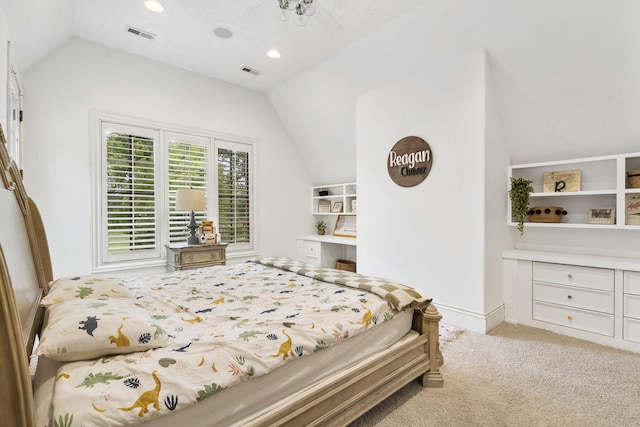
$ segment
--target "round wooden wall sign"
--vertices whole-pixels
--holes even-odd
[[[394,182],[399,185],[405,187],[410,187],[415,186],[424,181],[430,172],[432,166],[433,156],[429,144],[422,138],[415,136],[409,136],[403,138],[396,143],[389,153],[387,161],[387,167],[389,175]]]

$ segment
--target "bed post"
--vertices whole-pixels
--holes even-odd
[[[2,425],[29,427],[35,426],[34,407],[31,383],[28,368],[28,357],[24,345],[17,307],[2,248],[0,246],[0,341],[3,347],[0,356],[0,382],[2,386],[0,390],[0,412],[2,416]]]
[[[429,371],[422,375],[419,379],[421,383],[424,387],[438,388],[442,388],[444,381],[439,369],[443,362],[443,357],[439,345],[439,321],[443,318],[436,308],[431,302],[424,308],[415,312],[420,314],[414,317],[420,333],[427,336],[427,342],[425,345],[425,352],[428,356],[429,360]]]

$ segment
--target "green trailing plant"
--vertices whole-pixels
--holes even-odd
[[[511,184],[511,188],[508,193],[511,201],[512,215],[518,222],[517,228],[521,235],[523,235],[524,229],[524,218],[528,215],[529,207],[529,196],[534,190],[531,185],[533,181],[528,180],[522,177],[516,177],[518,178],[510,177]]]

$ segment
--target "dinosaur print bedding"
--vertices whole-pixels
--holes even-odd
[[[124,281],[137,307],[148,312],[154,330],[167,336],[169,342],[157,348],[65,363],[61,366],[56,376],[52,401],[52,425],[56,427],[134,425],[181,409],[210,397],[240,383],[263,375],[293,360],[323,351],[394,317],[398,313],[384,298],[365,290],[323,281],[284,269],[255,262],[243,264],[176,272]],[[100,328],[101,316],[95,316],[98,322],[96,331]],[[125,321],[128,314],[117,313]]]

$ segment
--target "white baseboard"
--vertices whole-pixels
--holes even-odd
[[[454,326],[484,334],[488,332],[504,321],[505,317],[505,308],[504,303],[487,314],[482,314],[440,304],[435,304],[438,310],[443,317],[441,322],[444,324]]]

